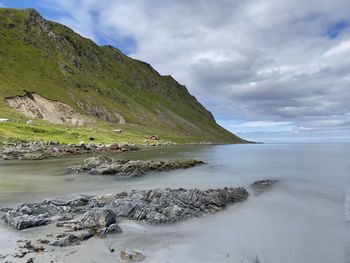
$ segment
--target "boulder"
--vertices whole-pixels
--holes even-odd
[[[106,156],[100,156],[96,157],[92,157],[84,160],[84,164],[82,165],[77,165],[71,166],[67,168],[69,173],[79,173],[87,171],[91,171],[90,170],[103,165],[108,165],[112,163],[112,159]]]
[[[116,222],[116,215],[112,210],[108,209],[93,208],[93,209],[87,211],[83,216],[80,221],[80,224],[81,228],[91,228],[89,229],[107,227]]]
[[[39,226],[46,225],[51,223],[51,220],[43,215],[30,215],[10,210],[5,214],[4,219],[5,222],[18,230]]]
[[[122,251],[120,253],[120,257],[123,261],[128,262],[140,262],[144,260],[146,258],[142,253],[134,251],[130,252]]]

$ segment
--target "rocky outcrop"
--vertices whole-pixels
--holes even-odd
[[[6,223],[18,230],[50,224],[55,224],[57,231],[63,231],[55,237],[48,235],[42,239],[38,239],[39,244],[46,244],[57,247],[64,247],[76,245],[94,236],[103,237],[110,234],[117,234],[123,232],[118,224],[117,219],[127,218],[131,220],[142,221],[149,224],[158,224],[173,223],[200,216],[204,214],[214,213],[223,210],[227,205],[236,203],[247,199],[249,194],[244,188],[239,187],[237,188],[228,188],[203,190],[193,189],[169,189],[135,190],[128,192],[123,192],[116,194],[109,194],[97,196],[81,196],[67,200],[56,199],[52,200],[48,200],[38,203],[27,203],[21,204],[12,209],[8,208],[0,210],[5,212],[3,218]],[[125,260],[129,258],[136,262],[140,255],[133,256],[125,253]]]
[[[46,200],[40,203],[24,203],[13,209],[9,209],[4,216],[4,221],[11,226],[19,230],[27,228],[56,223],[58,227],[69,227],[77,230],[86,229],[102,229],[107,232],[112,230],[107,228],[116,223],[116,218],[126,218],[153,224],[172,223],[199,216],[205,213],[213,213],[222,210],[227,204],[239,202],[247,199],[249,193],[243,188],[234,188],[212,189],[204,191],[196,189],[168,189],[138,190],[134,190],[128,193],[126,192],[97,196],[83,196],[68,200]]]
[[[46,120],[52,123],[57,124],[62,124],[83,125],[91,122],[91,120],[77,112],[69,106],[61,102],[52,100],[45,98],[40,95],[36,93],[31,92],[27,92],[22,96],[16,96],[4,98],[6,102],[12,107],[21,112],[26,116],[30,118],[36,118]]]
[[[267,190],[272,187],[272,186],[278,182],[277,180],[270,179],[266,179],[264,180],[260,180],[255,182],[250,185],[252,189],[253,189],[256,194],[259,194]]]
[[[222,210],[228,204],[246,200],[248,196],[248,192],[243,188],[224,188],[222,189],[214,189],[203,191],[196,189],[157,189],[146,191],[132,191],[129,193],[122,193],[114,197],[100,197],[94,198],[90,201],[98,206],[107,206],[116,213],[117,217],[122,217],[134,220],[143,221],[152,224],[172,223],[199,216],[205,213],[213,213]]]
[[[78,212],[80,207],[86,206],[92,197],[86,196],[80,196],[80,197],[65,201],[66,200],[46,200],[40,203],[25,203],[20,205],[13,209],[9,209],[5,214],[3,218],[6,223],[15,228],[19,230],[45,225],[51,224],[57,222],[63,222],[72,220],[75,216],[74,213]]]
[[[76,165],[68,167],[67,169],[69,173],[76,173],[87,172],[93,175],[106,175],[129,176],[139,176],[143,175],[147,172],[156,171],[168,171],[178,169],[184,169],[196,166],[205,163],[202,161],[190,159],[159,161],[149,160],[145,161],[139,160],[124,160],[114,159],[104,156],[100,156],[98,157],[93,157],[86,159],[82,165]]]
[[[86,231],[88,232],[84,232],[77,234],[72,234],[66,235],[68,236],[63,235],[63,238],[50,242],[49,241],[49,245],[59,247],[66,247],[80,244],[80,242],[87,240],[94,236],[92,231]]]
[[[51,219],[47,218],[44,214],[40,214],[34,215],[23,213],[22,212],[8,211],[4,217],[5,222],[7,223],[11,226],[19,230],[32,227],[46,225],[51,223]]]
[[[27,143],[16,145],[6,146],[0,150],[1,155],[4,160],[39,160],[48,158],[53,157],[58,157],[68,155],[77,155],[98,153],[111,152],[120,152],[138,150],[139,148],[135,145],[127,143],[121,143],[119,144],[115,143],[107,145],[97,144],[84,144],[86,143],[61,145],[55,142],[41,143],[43,142],[35,142],[33,143]]]

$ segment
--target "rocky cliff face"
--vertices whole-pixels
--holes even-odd
[[[45,20],[39,13],[32,9],[21,10],[0,8],[0,99],[0,114],[2,112],[16,116],[15,111],[8,108],[12,106],[29,117],[37,117],[51,121],[55,123],[85,124],[88,118],[98,119],[115,124],[126,124],[150,134],[155,132],[163,137],[175,138],[179,137],[186,138],[190,141],[234,142],[239,143],[245,142],[224,129],[217,124],[211,113],[207,110],[190,94],[186,88],[170,76],[162,76],[148,64],[131,58],[125,55],[117,49],[110,46],[99,46],[90,40],[82,37],[70,29],[57,23]],[[18,96],[23,94],[23,90],[29,90],[33,92],[34,100]],[[58,108],[73,115],[70,120],[65,113],[56,115]],[[45,99],[58,102],[49,105]],[[16,99],[5,99],[11,97]]]

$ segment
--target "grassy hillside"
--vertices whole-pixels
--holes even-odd
[[[163,140],[170,140],[178,142],[195,142],[204,141],[234,143],[245,142],[219,126],[209,112],[187,91],[186,87],[180,84],[170,76],[161,76],[149,64],[130,58],[111,46],[99,46],[90,40],[82,37],[63,25],[45,20],[35,10],[29,9],[24,10],[0,8],[0,118],[12,119],[10,123],[0,123],[0,138],[12,138],[26,140],[56,140],[64,142],[75,142],[93,137],[97,141],[105,142],[126,140],[140,142],[154,133],[160,136]],[[42,120],[35,120],[35,126],[26,124],[27,118],[4,102],[5,97],[20,95],[24,94],[24,90],[35,92],[47,98],[65,103],[80,113],[97,119],[96,123],[80,127],[61,125],[54,125]],[[126,131],[122,134],[116,135],[111,131],[119,127]],[[121,115],[127,124],[118,124]]]

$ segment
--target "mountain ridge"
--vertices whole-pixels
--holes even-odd
[[[10,107],[5,98],[23,95],[24,90],[32,92],[53,101],[58,101],[70,107],[78,113],[91,118],[95,121],[94,127],[99,130],[103,130],[106,135],[113,128],[120,127],[139,141],[153,134],[159,134],[163,139],[183,142],[193,142],[206,141],[222,143],[242,143],[246,142],[218,125],[213,116],[194,96],[190,94],[187,88],[179,83],[171,76],[162,76],[148,63],[128,57],[118,49],[109,45],[99,46],[90,39],[82,37],[71,29],[58,23],[46,20],[35,9],[18,9],[0,8],[0,108],[1,118],[8,118],[20,122],[28,119],[15,109]],[[44,121],[36,120],[37,124],[55,128]],[[6,137],[6,132],[2,131],[0,125],[0,137]],[[118,139],[125,139],[122,135]]]

